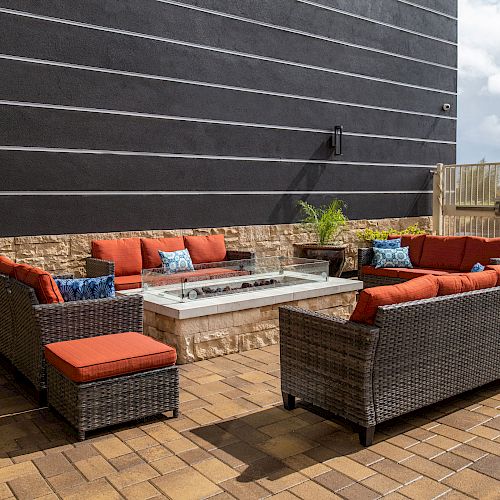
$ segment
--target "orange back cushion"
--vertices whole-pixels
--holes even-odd
[[[184,236],[185,245],[188,250],[194,264],[216,262],[224,261],[226,257],[226,248],[223,234],[217,234],[219,235],[197,236]]]
[[[481,272],[458,274],[454,274],[442,276],[437,276],[438,286],[439,286],[438,293],[439,296],[461,293],[482,289],[495,287],[497,285],[498,273],[494,270],[487,270]]]
[[[484,265],[488,265],[490,261],[490,258],[500,258],[500,238],[467,237],[465,247],[464,255],[461,263],[460,270],[468,272],[472,269],[473,265],[478,262]]]
[[[183,236],[178,237],[160,238],[141,238],[142,265],[144,269],[149,269],[161,267],[162,263],[159,255],[159,251],[170,252],[185,249]]]
[[[422,253],[419,266],[426,268],[459,270],[461,265],[464,254],[467,237],[447,236],[437,236],[427,235],[424,241]]]
[[[0,256],[0,274],[3,274],[7,276],[14,276],[14,270],[17,265],[16,263],[7,257],[3,256]]]
[[[14,270],[14,277],[19,281],[33,288],[39,301],[41,304],[62,303],[64,300],[52,276],[47,272],[41,269],[25,264],[17,264]]]
[[[418,235],[389,235],[389,239],[401,238],[401,247],[409,247],[409,253],[411,262],[415,266],[419,266],[423,247],[426,236],[427,235],[423,234]]]
[[[139,238],[124,238],[126,239],[103,240],[98,240],[92,241],[92,256],[99,259],[113,261],[115,265],[115,276],[124,276],[141,274],[142,267],[141,244]]]
[[[435,276],[423,276],[395,285],[376,287],[365,289],[360,293],[357,305],[350,318],[351,321],[374,325],[378,307],[381,306],[406,302],[410,301],[436,297],[438,292],[438,283]]]

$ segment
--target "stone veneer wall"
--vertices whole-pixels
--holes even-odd
[[[293,245],[297,243],[307,243],[315,241],[313,232],[302,224],[273,225],[238,226],[215,228],[133,231],[126,232],[8,237],[0,238],[0,253],[20,262],[36,265],[54,273],[73,273],[84,276],[85,260],[90,254],[90,244],[92,240],[131,237],[165,237],[179,235],[195,235],[224,233],[227,245],[230,249],[253,250],[259,255],[278,255],[289,256],[293,255]],[[402,218],[366,220],[353,220],[338,238],[347,245],[347,264],[345,270],[357,269],[356,257],[357,249],[362,243],[357,236],[357,232],[367,227],[383,229],[388,228],[402,229],[418,222],[421,227],[430,230],[431,224],[431,217]]]
[[[178,320],[146,309],[144,319],[144,333],[162,342],[175,347],[178,355],[178,363],[183,364],[258,348],[277,343],[279,339],[279,307],[285,304],[301,308],[347,319],[354,309],[357,295],[355,291],[299,300],[289,302],[237,311]]]

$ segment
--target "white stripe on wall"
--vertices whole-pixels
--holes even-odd
[[[139,196],[162,195],[190,196],[203,195],[214,195],[218,196],[223,195],[302,195],[306,194],[311,195],[317,194],[322,195],[347,195],[374,194],[379,195],[402,194],[433,194],[432,190],[411,190],[407,191],[14,191],[10,192],[6,191],[1,191],[0,196]]]
[[[423,6],[414,2],[412,2],[408,0],[395,0],[401,3],[409,5],[438,15],[446,17],[453,20],[457,20],[457,17],[428,7]]]
[[[213,124],[218,125],[268,129],[277,130],[284,130],[296,132],[305,132],[327,134],[332,134],[332,130],[273,125],[212,119],[207,119],[156,114],[115,110],[96,108],[91,108],[51,104],[0,100],[0,105],[6,106],[19,107],[39,108],[63,111],[69,111],[123,116],[185,122]],[[449,141],[407,137],[358,133],[352,132],[343,132],[344,136],[365,137],[378,139],[401,140],[406,141],[455,145],[456,141]]]
[[[457,120],[457,117],[392,108],[334,100],[330,99],[306,96],[241,87],[198,81],[189,80],[158,75],[138,73],[134,72],[104,68],[47,60],[0,54],[0,59],[43,65],[66,68],[131,77],[164,81],[189,85],[207,87],[249,93],[316,102],[326,103],[364,109],[368,109],[435,118],[451,120]],[[441,92],[433,90],[431,92]]]
[[[419,168],[436,169],[436,164],[407,164],[339,161],[329,160],[321,160],[286,158],[252,157],[204,155],[154,152],[111,150],[98,150],[67,148],[56,148],[33,146],[18,146],[0,145],[0,151],[39,152],[61,154],[84,154],[105,155],[128,156],[171,158],[180,158],[197,160],[201,159],[206,160],[233,161],[264,162],[315,164],[342,165],[357,166],[391,167],[400,168]]]
[[[352,46],[359,48],[366,48],[366,46],[362,46],[348,42],[296,29],[264,22],[220,11],[205,8],[172,0],[156,0],[157,2],[176,6],[188,9],[206,13],[247,23],[289,32],[296,34],[333,42],[334,43]],[[308,0],[297,0],[295,1],[340,14],[358,19],[399,31],[404,32],[454,46],[458,46],[456,42],[432,36],[366,17],[335,8],[327,6]]]
[[[449,40],[437,37],[419,32],[381,21],[364,16],[352,13],[347,11],[322,4],[309,0],[296,0],[297,2],[310,5],[319,8],[337,13],[358,19],[379,25],[392,29],[429,39],[454,46],[457,46],[457,43]],[[168,1],[166,0],[156,0],[159,1]]]
[[[11,9],[0,8],[1,13],[36,19],[60,24],[64,24],[83,28],[135,37],[195,48],[205,50],[212,51],[273,62],[281,64],[295,65],[301,67],[325,71],[333,71],[331,69],[274,58],[263,56],[227,49],[220,48],[189,42],[143,33],[91,24],[48,16],[38,15]],[[327,41],[359,49],[382,54],[428,65],[439,67],[456,72],[457,68],[433,62],[410,57],[381,50],[329,39]],[[315,35],[314,38],[319,38]]]

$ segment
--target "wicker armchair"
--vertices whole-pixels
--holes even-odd
[[[380,307],[373,327],[292,307],[280,307],[281,384],[285,408],[293,410],[296,397],[347,419],[358,427],[361,443],[366,446],[372,444],[376,425],[388,420],[475,388],[500,378],[500,287]]]
[[[0,346],[1,352],[35,387],[38,392],[46,390],[46,367],[43,350],[46,344],[56,342],[113,333],[132,331],[142,332],[143,310],[143,298],[139,295],[51,304],[39,304],[33,289],[14,279],[0,275]]]

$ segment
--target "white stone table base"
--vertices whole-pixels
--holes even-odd
[[[278,310],[281,305],[292,305],[306,309],[346,318],[351,314],[356,302],[356,292],[364,287],[360,281],[329,277],[326,281],[244,292],[236,294],[184,302],[178,302],[139,290],[130,290],[118,293],[127,294],[142,293],[145,301],[144,333],[177,349],[178,363],[183,364],[261,347],[277,343],[279,339]]]

